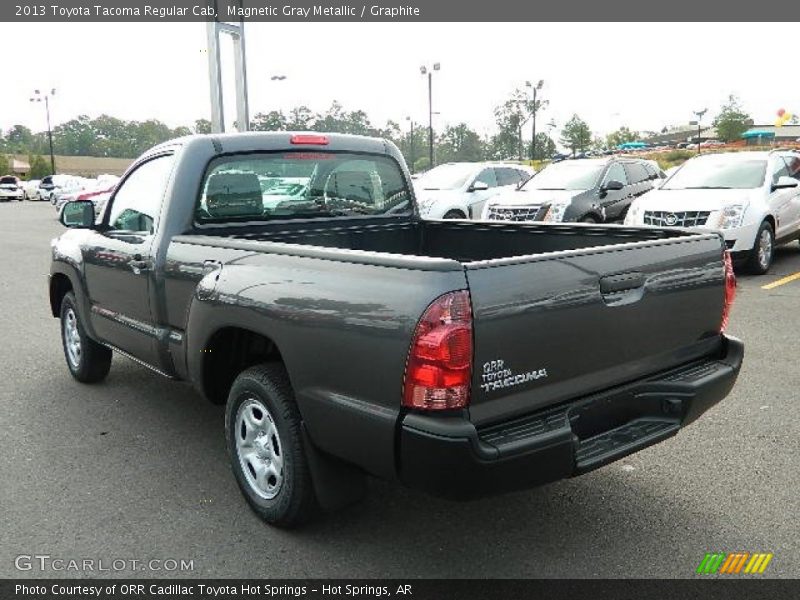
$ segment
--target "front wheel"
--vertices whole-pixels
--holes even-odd
[[[444,214],[443,219],[466,219],[465,215],[461,212],[457,210],[450,210]]]
[[[60,316],[61,324],[62,344],[68,368],[75,379],[83,383],[95,383],[105,379],[110,369],[112,357],[112,351],[87,336],[78,314],[75,297],[72,292],[68,292],[62,300]]]
[[[761,225],[756,236],[754,246],[750,253],[747,266],[750,272],[757,275],[762,275],[767,273],[773,260],[775,239],[772,226],[768,221],[764,221]]]
[[[237,483],[251,507],[264,521],[277,526],[290,528],[305,522],[316,512],[317,504],[312,484],[310,469],[304,449],[300,416],[285,368],[280,364],[265,364],[252,367],[242,372],[233,383],[226,406],[225,431],[229,456]]]
[[[580,219],[581,224],[582,223],[593,224],[597,224],[598,222],[596,218],[591,215],[586,215]]]

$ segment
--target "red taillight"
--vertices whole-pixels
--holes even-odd
[[[328,145],[329,141],[328,137],[323,135],[300,134],[291,136],[290,141],[291,144],[300,145]]]
[[[724,333],[728,325],[730,311],[734,301],[736,293],[736,279],[734,271],[730,252],[726,250],[724,254],[724,276],[725,280],[724,301],[720,329],[720,333]]]
[[[472,336],[472,316],[469,293],[465,290],[448,293],[439,297],[428,307],[417,325],[408,355],[403,394],[403,405],[409,408],[432,410],[440,410],[464,408],[468,405],[469,399],[473,349]]]

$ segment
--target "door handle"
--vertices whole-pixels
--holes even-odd
[[[633,304],[639,301],[643,298],[645,293],[646,275],[642,273],[634,272],[609,276],[601,278],[599,284],[602,299],[605,305],[611,307],[619,307]]]
[[[640,288],[645,284],[646,278],[645,274],[636,272],[622,274],[603,277],[600,280],[600,290],[603,295],[611,294],[634,290]]]
[[[222,269],[222,262],[217,260],[205,260],[203,264],[203,276],[218,270]]]
[[[134,274],[139,275],[143,271],[149,270],[150,265],[149,261],[141,259],[141,256],[137,254],[133,258],[128,264],[131,268]]]

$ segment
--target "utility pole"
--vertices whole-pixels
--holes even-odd
[[[415,152],[414,144],[415,142],[414,135],[414,122],[409,115],[405,119],[410,122],[409,144],[409,151],[410,171],[413,175],[414,172]]]
[[[51,167],[51,174],[55,174],[55,169],[54,152],[52,134],[51,121],[49,107],[49,99],[56,94],[56,89],[52,88],[50,92],[42,94],[37,88],[34,92],[34,96],[30,98],[30,102],[40,102],[44,101],[46,109],[47,127]]]
[[[701,122],[702,118],[708,109],[705,108],[699,111],[693,111],[697,118],[698,133],[697,138],[697,154],[699,155],[701,152],[700,138],[701,134]]]
[[[440,63],[433,63],[432,69],[425,66],[420,66],[420,72],[423,76],[427,75],[428,80],[429,128],[429,168],[433,168],[434,164],[434,141],[433,126],[432,83],[433,71],[440,71]]]
[[[537,91],[542,89],[544,82],[543,80],[539,80],[535,87],[530,81],[526,81],[526,86],[532,88],[533,97],[532,112],[532,136],[530,157],[531,161],[535,160],[535,151],[536,129],[536,115],[538,107],[537,106]]]

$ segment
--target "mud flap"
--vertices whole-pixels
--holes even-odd
[[[327,512],[335,511],[360,501],[366,495],[366,476],[360,469],[317,449],[303,424],[302,431],[303,445],[310,468],[313,487],[320,507]]]

